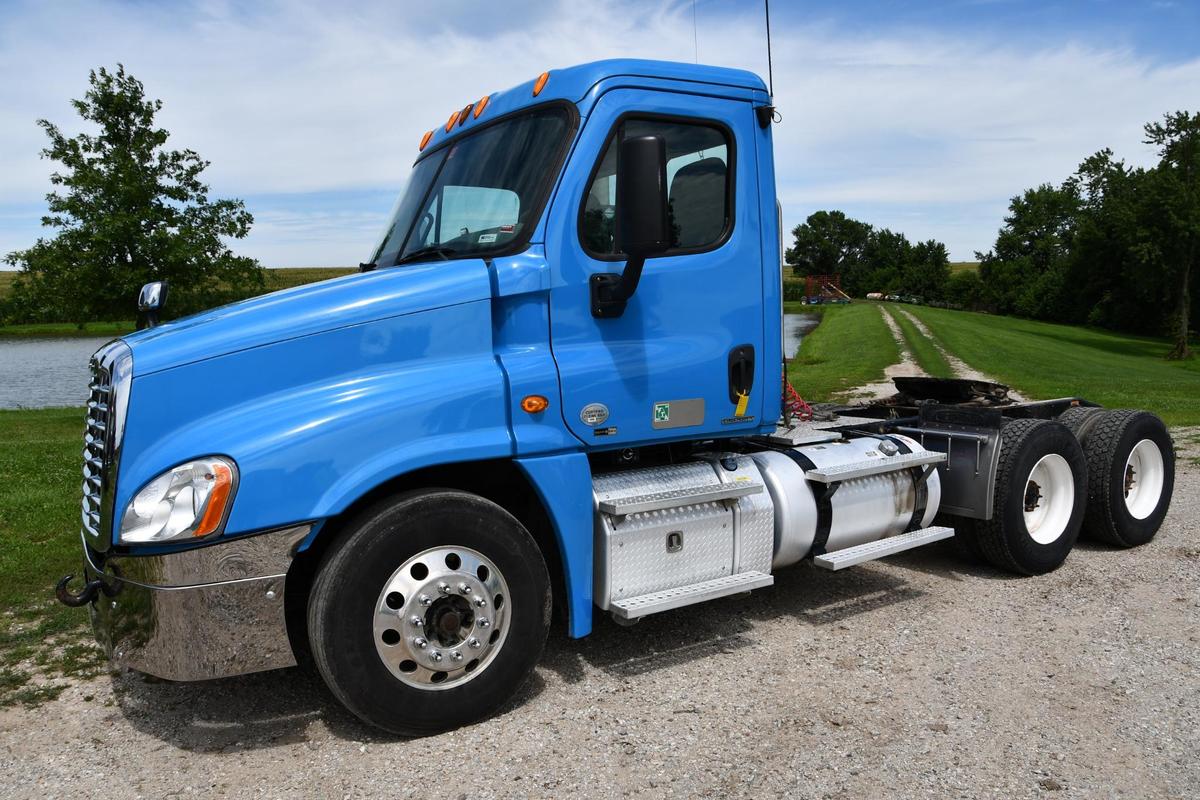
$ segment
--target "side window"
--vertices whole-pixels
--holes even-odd
[[[654,135],[663,138],[666,144],[669,206],[673,240],[669,252],[703,250],[721,241],[732,222],[730,203],[732,174],[729,165],[730,142],[724,130],[711,124],[637,119],[628,119],[622,122],[606,147],[584,201],[580,235],[583,246],[589,253],[599,256],[616,255],[615,236],[615,213],[617,141],[621,138]]]

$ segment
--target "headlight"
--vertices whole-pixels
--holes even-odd
[[[158,476],[142,488],[129,503],[122,518],[119,537],[122,543],[144,543],[203,537],[220,530],[237,482],[236,466],[229,460],[215,456],[184,463]]]

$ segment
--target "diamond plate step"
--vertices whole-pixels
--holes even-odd
[[[921,453],[901,454],[883,458],[871,459],[805,471],[805,477],[809,480],[824,483],[831,483],[899,471],[929,464],[944,462],[946,458],[946,453],[926,451]]]
[[[773,576],[758,571],[748,571],[687,586],[675,588],[611,602],[610,610],[617,618],[632,619],[722,597],[772,585],[774,581]]]
[[[747,482],[738,482],[726,484],[716,483],[608,500],[600,500],[598,509],[603,513],[615,516],[624,516],[632,514],[722,500],[734,499],[762,492],[764,488],[762,484]]]
[[[819,556],[814,557],[814,564],[819,567],[833,571],[881,558],[954,536],[954,530],[949,527],[934,526],[897,535]]]

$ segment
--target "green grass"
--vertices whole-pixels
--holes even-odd
[[[907,309],[921,320],[946,349],[972,366],[1034,398],[1080,396],[1109,407],[1143,408],[1159,414],[1169,425],[1200,425],[1200,359],[1179,362],[1164,359],[1171,347],[1165,340],[1117,334],[1101,330],[974,313],[912,306]]]
[[[866,303],[820,306],[823,320],[804,340],[797,355],[788,365],[789,379],[801,395],[810,402],[828,401],[853,388],[882,379],[886,367],[900,360],[899,350],[877,306]]]
[[[977,261],[962,261],[958,262],[950,262],[949,266],[951,273],[973,271],[977,271],[981,263]]]
[[[104,668],[104,659],[86,631],[87,611],[64,607],[53,598],[53,585],[65,573],[80,575],[79,513],[80,477],[79,469],[83,423],[82,408],[0,412],[0,610],[0,706],[21,702],[32,705],[57,695],[63,686],[54,680],[63,675],[93,676]]]
[[[131,332],[136,328],[133,320],[121,322],[57,323],[43,323],[0,326],[0,337],[43,336],[120,336]],[[358,268],[324,267],[306,268],[267,268],[265,280],[267,293],[287,288],[355,273]],[[0,271],[0,299],[7,295],[17,274],[15,271]]]
[[[950,378],[954,377],[954,372],[949,363],[932,341],[918,330],[915,324],[901,310],[894,307],[886,307],[886,311],[898,325],[908,349],[921,369],[933,377]]]
[[[40,323],[0,326],[0,337],[75,337],[106,336],[117,337],[133,331],[136,325],[132,320],[125,322],[59,323]]]

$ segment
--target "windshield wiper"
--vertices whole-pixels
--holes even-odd
[[[428,246],[413,251],[396,260],[395,265],[399,265],[415,261],[427,259],[432,256],[437,256],[444,260],[448,260],[450,256],[458,253],[458,249],[442,246]]]

